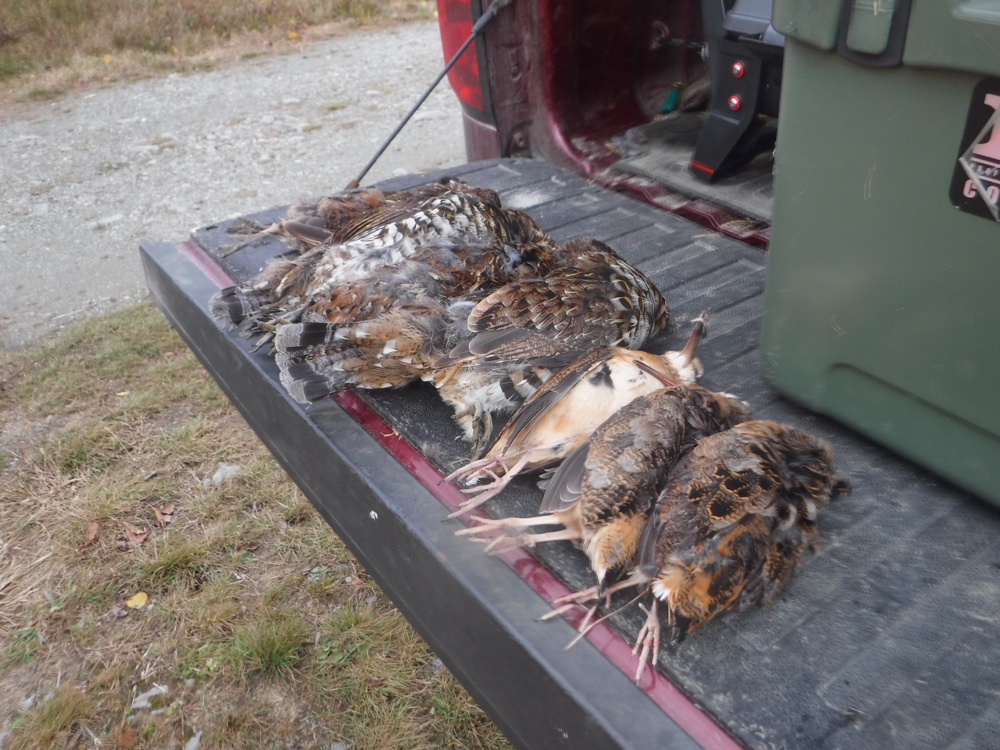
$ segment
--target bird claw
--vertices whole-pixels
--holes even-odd
[[[275,336],[274,330],[271,330],[264,334],[255,344],[251,351],[252,353],[258,351],[267,344],[274,340]],[[264,327],[262,323],[260,327]]]
[[[459,536],[471,536],[478,535],[483,532],[496,528],[497,519],[494,519],[482,516],[472,516],[468,519],[477,523],[478,525],[469,527],[456,531],[455,534]]]
[[[632,651],[633,655],[639,652],[639,661],[635,675],[635,682],[638,686],[644,672],[648,658],[650,664],[655,664],[658,659],[660,644],[660,624],[657,609],[657,601],[654,597],[652,605],[648,610],[641,602],[639,606],[647,615],[647,619],[637,635],[635,644]]]
[[[599,598],[598,586],[593,586],[586,589],[564,595],[553,600],[553,605],[561,605],[556,607],[540,617],[539,620],[543,621],[548,620],[569,611],[578,606],[584,606],[584,603]]]
[[[480,524],[454,532],[460,536],[468,536],[472,540],[487,545],[484,551],[488,554],[502,554],[522,546],[528,541],[519,535],[513,537],[507,533],[509,531],[507,519],[493,519],[480,516],[474,516],[470,519]],[[493,537],[480,536],[497,531],[501,532]]]
[[[471,510],[480,506],[497,495],[506,486],[507,482],[503,476],[496,481],[488,485],[481,487],[462,488],[460,491],[465,494],[471,495],[470,499],[460,504],[458,509],[447,516],[449,519],[458,517]]]

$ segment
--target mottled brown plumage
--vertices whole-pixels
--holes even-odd
[[[615,347],[596,350],[584,355],[559,371],[524,402],[502,430],[485,456],[466,465],[445,479],[470,485],[482,479],[492,480],[486,485],[466,487],[463,492],[474,496],[452,515],[459,515],[495,496],[518,473],[557,464],[582,444],[602,422],[637,397],[656,391],[666,385],[693,384],[702,373],[701,365],[695,356],[696,347],[704,332],[704,322],[699,319],[688,343],[682,351],[659,355]]]
[[[301,323],[278,323],[273,344],[283,383],[295,399],[305,404],[345,388],[377,388],[400,387],[420,378],[435,381],[442,377],[435,365],[442,355],[468,334],[465,321],[474,302],[501,283],[516,279],[519,273],[539,274],[548,262],[549,255],[531,257],[509,247],[436,239],[420,243],[407,258],[372,269],[365,277],[340,283],[301,312]]]
[[[345,388],[398,388],[420,378],[434,383],[479,455],[492,429],[494,415],[510,413],[557,368],[576,359],[585,350],[614,343],[637,347],[666,326],[670,314],[663,296],[646,276],[597,240],[574,240],[559,248],[524,212],[502,209],[497,194],[452,180],[397,192],[357,191],[298,208],[290,219],[271,229],[306,250],[298,258],[278,258],[245,285],[219,291],[211,305],[216,315],[245,335],[266,333],[260,342],[272,341],[283,384],[295,399],[304,404]]]
[[[539,260],[546,255],[551,256],[556,244],[523,212],[502,209],[495,192],[473,188],[455,181],[393,193],[391,202],[368,193],[346,199],[347,206],[316,218],[325,225],[316,231],[329,233],[328,241],[311,247],[296,258],[275,258],[262,272],[241,286],[221,290],[211,301],[212,312],[246,336],[269,330],[276,324],[298,322],[306,309],[328,302],[335,289],[343,284],[371,278],[375,274],[404,265],[425,242],[439,239],[490,246],[505,261],[521,255]],[[495,266],[488,266],[482,275],[487,276]],[[484,295],[496,287],[484,288]],[[333,204],[342,199],[326,199]],[[344,222],[333,226],[333,219]]]
[[[699,387],[672,386],[634,399],[602,423],[591,437],[565,459],[548,482],[538,515],[530,518],[478,519],[480,525],[457,532],[461,535],[481,534],[499,530],[504,533],[491,542],[487,550],[533,545],[543,541],[568,540],[576,542],[588,556],[602,592],[614,574],[634,565],[640,534],[656,499],[676,461],[702,436],[725,429],[750,417],[747,405],[732,396],[709,392]],[[521,529],[544,525],[562,525],[562,530],[538,533],[521,533]]]
[[[386,191],[376,188],[363,188],[300,203],[290,210],[287,218],[265,229],[265,233],[278,234],[292,247],[301,251],[320,245],[346,243],[373,230],[409,218],[414,207],[452,192],[463,193],[496,210],[501,208],[499,196],[491,189],[475,188],[455,179],[448,178],[402,190]]]
[[[634,350],[668,326],[670,312],[663,295],[646,275],[619,256],[612,248],[594,239],[575,239],[559,249],[557,266],[544,276],[517,280],[498,289],[477,303],[468,317],[468,325],[473,337],[451,352],[446,362],[479,363],[521,361],[550,366],[564,364],[583,353],[601,347],[620,346]]]
[[[628,578],[609,588],[609,592],[634,585],[646,585],[655,597],[635,647],[642,650],[636,679],[640,679],[647,656],[655,661],[661,639],[657,602],[665,602],[672,640],[680,641],[722,612],[773,601],[784,588],[806,551],[815,547],[818,537],[817,512],[828,500],[850,488],[835,472],[829,444],[804,430],[769,421],[747,421],[723,432],[705,437],[673,469],[643,535],[639,553],[639,565]],[[598,594],[596,588],[570,596],[567,600],[584,601]]]

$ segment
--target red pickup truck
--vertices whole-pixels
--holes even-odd
[[[524,748],[1000,748],[1000,517],[996,509],[830,419],[799,407],[764,383],[759,358],[771,207],[772,138],[782,74],[782,38],[751,3],[676,1],[516,0],[503,9],[450,76],[462,106],[470,162],[447,174],[498,191],[505,205],[525,210],[558,240],[594,235],[640,266],[663,290],[679,322],[712,309],[711,332],[701,351],[707,388],[734,392],[751,404],[757,417],[794,423],[828,439],[855,490],[820,516],[822,542],[775,605],[719,618],[679,645],[667,646],[637,686],[631,645],[646,616],[621,596],[608,619],[568,651],[580,615],[540,622],[554,598],[592,582],[586,559],[566,542],[490,557],[454,533],[463,522],[443,519],[464,498],[441,478],[467,458],[449,412],[429,389],[344,393],[305,409],[282,390],[274,361],[212,320],[207,301],[218,288],[250,277],[270,258],[289,250],[275,238],[231,251],[230,221],[200,229],[181,245],[151,243],[140,249],[155,300],[272,452],[400,609],[514,743]],[[485,10],[480,0],[438,1],[446,60]],[[517,479],[485,508],[493,515],[535,515],[541,493],[529,477]],[[698,104],[699,89],[728,75],[726,95]],[[676,326],[653,342],[654,348],[677,348],[685,332]],[[432,174],[394,179],[386,187],[407,187],[441,176]],[[284,214],[277,208],[250,217],[265,225]]]

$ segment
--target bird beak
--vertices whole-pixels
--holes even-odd
[[[701,340],[707,334],[707,327],[706,322],[707,316],[703,314],[694,320],[694,327],[690,335],[689,339],[680,353],[681,362],[683,367],[689,365],[694,358],[698,346]]]
[[[666,377],[659,371],[638,359],[635,364],[638,368],[662,383],[667,387],[671,387],[679,385],[679,383]]]

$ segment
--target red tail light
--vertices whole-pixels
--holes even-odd
[[[449,61],[471,34],[473,23],[473,15],[472,0],[437,0],[438,15],[445,63]],[[484,95],[476,45],[474,41],[448,73],[449,81],[463,105],[474,110],[481,117],[485,114]]]

